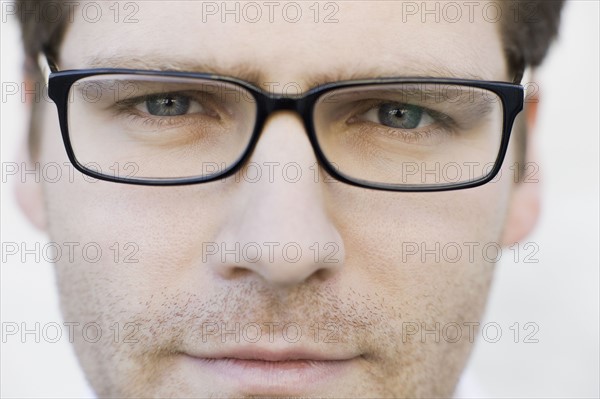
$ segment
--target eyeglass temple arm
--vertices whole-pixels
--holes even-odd
[[[57,72],[58,69],[55,63],[49,60],[45,52],[42,51],[38,53],[37,62],[45,82],[48,86],[49,77],[52,72]]]
[[[519,69],[515,74],[513,81],[514,84],[521,84],[522,81],[524,77],[525,72],[526,72],[524,68],[519,68]]]

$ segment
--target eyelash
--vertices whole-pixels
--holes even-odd
[[[171,116],[157,116],[146,113],[142,114],[136,107],[154,97],[158,94],[164,93],[154,93],[146,95],[119,101],[113,105],[116,116],[128,119],[136,123],[140,123],[144,126],[153,128],[162,127],[166,125],[179,126],[185,125],[184,121],[190,122],[191,117],[195,115],[195,119],[200,115],[208,117],[219,118],[219,114],[204,104],[201,105],[215,115],[210,115],[199,113]],[[182,95],[187,97],[194,102],[194,96],[181,92],[169,92],[164,95]]]
[[[456,134],[457,123],[449,116],[425,107],[421,107],[425,113],[431,116],[435,123],[426,129],[421,128],[421,130],[413,129],[404,129],[388,127],[382,124],[359,120],[358,117],[363,115],[372,110],[384,104],[391,102],[390,100],[378,100],[375,102],[364,105],[349,118],[347,123],[354,124],[363,123],[378,126],[380,134],[393,138],[400,139],[406,142],[417,144],[430,140],[442,137],[439,135],[451,135]],[[360,133],[366,133],[368,126],[359,126]]]
[[[410,130],[389,128],[385,127],[378,133],[384,136],[390,137],[394,139],[398,139],[411,144],[421,144],[433,140],[439,140],[446,135],[451,135],[455,133],[452,131],[448,131],[443,128],[438,126],[427,130],[418,131],[414,129]],[[367,132],[368,127],[363,126],[359,128],[361,132]]]

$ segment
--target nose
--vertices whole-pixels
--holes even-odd
[[[246,276],[260,277],[264,282],[277,288],[294,286],[312,279],[326,280],[334,277],[342,269],[345,251],[341,236],[329,216],[331,210],[324,193],[326,182],[320,174],[314,153],[298,115],[290,111],[277,111],[267,120],[260,139],[249,161],[233,179],[225,184],[231,184],[228,214],[215,238],[216,250],[212,247],[213,259],[209,264],[217,274],[226,279],[234,279]]]

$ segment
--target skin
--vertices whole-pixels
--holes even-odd
[[[526,190],[509,178],[474,189],[435,193],[393,193],[363,189],[339,183],[315,182],[309,166],[317,162],[298,115],[282,111],[269,118],[251,161],[262,165],[266,162],[296,162],[303,166],[303,178],[291,184],[276,173],[273,183],[264,178],[257,183],[228,181],[181,187],[159,188],[101,182],[89,183],[77,172],[74,181],[30,183],[19,188],[20,203],[34,224],[47,231],[53,242],[99,243],[104,254],[98,263],[86,262],[77,250],[74,263],[62,258],[55,267],[65,321],[81,323],[75,329],[75,350],[91,384],[99,396],[221,397],[228,396],[413,397],[451,396],[472,347],[463,328],[463,338],[455,343],[403,334],[403,323],[424,323],[431,330],[436,324],[478,322],[484,308],[495,267],[476,250],[474,261],[463,255],[457,263],[435,263],[433,257],[403,259],[403,243],[414,242],[433,248],[435,243],[494,242],[510,246],[534,226],[539,194],[528,186]],[[315,23],[308,17],[293,25],[277,17],[274,23],[222,23],[217,16],[201,24],[200,9],[191,3],[142,2],[136,25],[114,24],[110,17],[91,25],[77,13],[61,47],[60,69],[90,68],[89,59],[122,58],[111,66],[129,66],[122,60],[153,54],[172,60],[211,64],[216,58],[223,70],[241,64],[260,71],[260,84],[297,82],[305,91],[317,77],[339,71],[338,79],[376,77],[372,71],[378,67],[381,76],[444,76],[440,70],[464,77],[509,81],[497,23],[487,23],[478,12],[473,24],[464,18],[457,23],[422,23],[418,17],[399,23],[400,2],[341,2],[337,24]],[[341,374],[323,384],[289,385],[266,392],[235,386],[195,364],[185,353],[208,355],[238,344],[215,334],[203,342],[198,326],[211,322],[241,323],[297,323],[304,333],[299,343],[259,341],[258,346],[275,351],[304,347],[326,356],[333,354],[353,357]],[[272,261],[263,256],[259,262],[221,262],[218,256],[203,262],[202,245],[209,242],[226,243],[228,248],[252,242],[299,243],[304,256],[292,263],[276,250]],[[39,162],[67,162],[54,106],[43,107],[43,135]],[[138,263],[115,262],[110,247],[115,243],[136,242]],[[82,339],[81,325],[96,321],[104,333],[96,344]],[[333,323],[334,339],[324,343],[325,329],[315,344],[311,327]],[[334,243],[336,263],[325,262],[325,243]],[[132,343],[125,342],[126,323],[137,323]],[[309,247],[316,242],[321,246],[320,256],[316,261]],[[505,163],[505,169],[515,160],[512,145]],[[112,328],[117,322],[120,335],[116,340]],[[274,329],[274,338],[282,338],[281,327]]]

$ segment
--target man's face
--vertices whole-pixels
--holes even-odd
[[[90,183],[77,173],[74,180],[44,185],[49,230],[53,242],[99,245],[103,254],[95,264],[79,250],[73,261],[64,257],[56,266],[65,321],[76,323],[75,348],[88,378],[99,396],[248,396],[388,397],[451,395],[472,345],[467,335],[469,323],[479,321],[494,269],[482,246],[501,240],[513,181],[507,178],[474,189],[429,193],[397,193],[358,188],[333,180],[315,168],[315,157],[299,116],[288,111],[271,115],[250,161],[261,168],[262,178],[256,179],[256,170],[223,181],[179,187],[145,187],[99,181]],[[391,76],[479,77],[484,80],[509,81],[498,24],[485,21],[478,7],[471,22],[465,14],[457,23],[421,21],[421,14],[403,19],[403,2],[338,2],[334,8],[318,3],[318,23],[309,4],[300,3],[303,15],[297,23],[287,22],[296,15],[282,4],[274,9],[271,23],[267,6],[259,3],[264,15],[256,24],[229,14],[221,21],[223,3],[213,3],[220,12],[207,16],[201,2],[141,2],[133,24],[117,23],[107,16],[92,24],[76,12],[60,51],[60,69],[78,69],[103,66],[159,69],[176,65],[204,65],[230,76],[245,78],[240,71],[256,71],[259,87],[275,92],[306,90],[326,76],[338,80]],[[54,107],[45,108],[41,162],[67,162]],[[462,254],[454,263],[424,252],[450,244],[461,246]],[[453,343],[454,329],[440,338],[422,331],[435,329],[439,330],[453,322],[461,326],[463,337]],[[301,166],[301,178],[285,174],[284,166],[293,162]],[[94,343],[95,331],[81,329],[94,322],[103,335]],[[335,11],[336,23],[323,23],[326,16]],[[114,16],[107,3],[102,12]],[[511,151],[504,165],[511,165]]]

